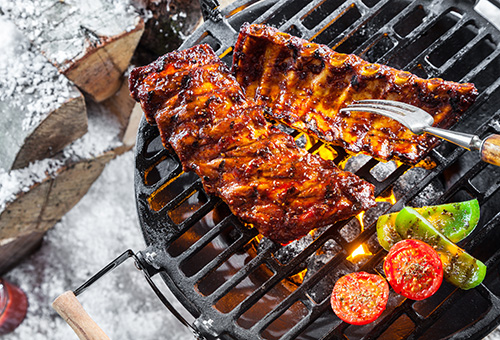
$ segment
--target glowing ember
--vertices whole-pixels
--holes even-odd
[[[323,146],[319,147],[315,153],[319,155],[322,158],[326,160],[334,160],[337,156],[337,154],[334,149],[326,145],[321,145]]]
[[[221,59],[227,55],[231,52],[232,52],[232,47],[227,48],[220,56],[219,54],[219,58],[221,58]]]
[[[263,237],[261,234],[259,234],[255,236],[253,240],[257,243],[255,244],[259,244]]]

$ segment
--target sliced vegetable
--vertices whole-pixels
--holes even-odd
[[[395,245],[399,241],[403,240],[399,234],[396,230],[395,225],[396,217],[398,213],[392,213],[390,214],[383,215],[378,218],[376,227],[378,240],[380,244],[385,250],[389,251],[391,247]]]
[[[331,297],[331,301],[332,309],[339,318],[348,323],[355,325],[365,325],[377,319],[381,314],[385,310],[389,294],[389,286],[386,280],[379,275],[371,274],[364,272],[356,272],[341,277],[335,284]]]
[[[472,232],[478,223],[480,215],[480,208],[477,199],[473,199],[468,201],[416,208],[415,209],[437,229],[451,241],[456,243],[462,240]],[[402,239],[398,232],[396,231],[395,226],[396,217],[398,213],[392,213],[380,216],[377,222],[377,234],[380,245],[386,250],[389,251],[391,247]]]
[[[476,286],[482,282],[486,273],[486,266],[480,261],[470,255],[450,241],[427,220],[413,208],[406,207],[396,216],[396,229],[403,239],[417,239],[426,242],[436,250],[440,257],[443,265],[444,274],[444,278],[449,282],[460,288],[467,290]]]
[[[399,242],[391,248],[384,262],[384,270],[388,282],[393,288],[395,292],[413,300],[421,300],[432,296],[438,289],[442,283],[443,275],[443,267],[439,256],[435,250],[430,246],[422,241],[410,239],[406,239]]]

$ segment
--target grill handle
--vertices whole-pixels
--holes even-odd
[[[52,306],[74,331],[80,340],[111,340],[91,317],[87,313],[76,297],[73,291],[67,291],[55,299]]]
[[[77,296],[87,289],[88,287],[129,258],[133,257],[138,270],[142,271],[148,283],[161,301],[167,308],[178,320],[192,331],[196,339],[201,340],[206,340],[173,306],[163,294],[153,281],[151,277],[159,272],[156,267],[150,264],[147,258],[155,255],[154,251],[144,250],[146,251],[135,254],[130,248],[90,278],[74,291],[67,291],[56,298],[52,304],[52,306],[57,312],[68,324],[73,330],[80,340],[111,340],[89,315],[78,300]]]

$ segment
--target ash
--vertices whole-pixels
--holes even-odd
[[[393,192],[397,200],[406,195],[415,186],[420,182],[428,175],[429,171],[423,168],[412,167],[405,173],[401,176],[399,178],[395,183],[393,187]]]
[[[428,205],[432,205],[436,198],[440,197],[444,193],[444,189],[442,184],[436,181],[434,181],[427,186],[413,199],[409,205],[413,207],[420,207]]]
[[[128,152],[109,163],[100,177],[93,185],[85,197],[46,234],[40,250],[7,274],[5,278],[21,287],[28,294],[29,304],[27,317],[15,331],[2,338],[7,340],[44,339],[61,340],[76,339],[76,335],[57,313],[50,306],[53,300],[64,291],[73,290],[127,249],[140,250],[145,248],[136,213],[133,183],[134,159],[132,152]],[[135,269],[132,260],[129,260],[94,284],[78,297],[83,306],[91,316],[112,339],[162,339],[166,338],[174,340],[193,339],[192,334],[170,314],[155,295],[139,271]],[[178,309],[183,309],[175,300],[173,305]]]

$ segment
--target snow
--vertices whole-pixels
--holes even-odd
[[[4,16],[0,16],[0,30],[2,34],[0,38],[0,75],[0,101],[9,105],[1,111],[14,110],[24,114],[21,128],[26,131],[34,128],[52,111],[68,100],[80,96],[79,90],[65,77],[58,73],[57,69],[44,57],[33,49],[29,42],[21,33],[12,22],[6,20]]]
[[[70,62],[78,59],[85,54],[89,33],[99,39],[117,36],[123,33],[124,28],[129,32],[135,28],[139,20],[138,16],[129,0],[108,0],[104,1],[94,0],[81,1],[77,0],[0,0],[0,7],[8,18],[15,21],[17,25],[30,41],[41,47],[45,54],[53,63],[57,64],[62,68],[70,66]]]
[[[7,204],[13,200],[19,193],[28,191],[30,187],[38,183],[42,183],[46,178],[54,175],[64,163],[60,160],[56,159],[45,159],[30,164],[28,167],[21,169],[8,172],[0,168],[0,212],[3,211]]]
[[[28,167],[14,170],[8,172],[0,168],[0,212],[4,210],[7,204],[17,197],[20,193],[28,191],[32,186],[45,180],[54,175],[66,164],[92,158],[101,155],[106,152],[122,145],[118,137],[120,132],[120,125],[116,117],[111,114],[104,106],[88,100],[86,103],[88,119],[88,132],[82,137],[64,148],[62,152],[53,158],[49,158],[33,162]]]
[[[76,160],[81,159],[89,159],[97,156],[107,151],[116,148],[122,144],[118,136],[120,132],[120,125],[116,117],[111,114],[105,107],[87,99],[86,103],[88,119],[88,132],[81,138],[71,144],[62,151],[65,158]]]
[[[7,274],[5,278],[21,287],[28,294],[29,304],[27,317],[19,327],[12,333],[2,338],[6,340],[42,340],[76,339],[76,335],[50,306],[53,300],[64,291],[73,290],[127,249],[138,251],[145,248],[136,213],[133,180],[134,158],[132,152],[128,152],[109,163],[98,180],[93,185],[85,197],[46,234],[41,249]],[[161,303],[140,273],[135,267],[131,259],[98,281],[78,297],[85,309],[111,339],[165,339],[174,340],[193,339],[191,332],[176,320]],[[174,307],[182,309],[179,303],[174,301]]]

